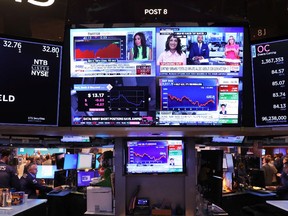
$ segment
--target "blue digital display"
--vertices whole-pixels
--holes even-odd
[[[64,159],[64,165],[63,169],[77,169],[78,155],[76,154],[65,154]]]

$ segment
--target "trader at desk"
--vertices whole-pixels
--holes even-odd
[[[23,174],[23,175],[20,180],[21,186],[21,190],[28,194],[28,198],[31,199],[35,199],[40,197],[38,196],[46,196],[46,193],[48,193],[53,190],[53,188],[51,187],[46,186],[42,184],[36,179],[37,169],[37,164],[35,163],[29,163],[27,167],[27,172]],[[60,186],[55,188],[54,189],[62,189],[62,187]],[[39,191],[39,195],[37,194],[37,190]]]

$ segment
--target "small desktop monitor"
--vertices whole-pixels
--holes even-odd
[[[91,169],[92,167],[93,154],[88,154],[80,153],[79,152],[78,157],[77,169]]]
[[[76,154],[65,154],[64,161],[64,167],[62,168],[67,169],[77,169],[77,167],[78,155]]]
[[[64,165],[64,159],[65,153],[57,153],[56,155],[55,153],[55,158],[57,169],[63,169]]]
[[[98,158],[102,155],[100,154],[96,154],[95,159],[95,169],[98,169],[100,165],[100,161],[99,163]]]
[[[89,186],[91,181],[92,181],[92,178],[97,177],[96,174],[97,173],[93,170],[88,171],[78,170],[77,173],[77,187],[85,187]]]
[[[57,172],[57,168],[56,165],[37,165],[37,169],[38,169],[36,176],[37,179],[54,179],[54,174],[56,170]]]
[[[229,153],[226,153],[225,155],[227,166],[227,171],[232,172],[233,174],[234,170],[234,166],[233,155]]]
[[[67,181],[69,174],[68,170],[57,170],[56,172],[55,170],[54,177],[54,187],[60,186],[62,185],[66,185],[67,183]]]
[[[265,186],[265,178],[264,171],[262,170],[256,169],[252,169],[249,174],[250,178],[250,185],[253,186],[263,188],[265,188],[266,184]]]
[[[233,173],[231,172],[223,172],[223,178],[222,187],[223,193],[228,193],[233,191]]]

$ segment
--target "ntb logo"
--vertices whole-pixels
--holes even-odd
[[[53,3],[54,5],[55,0],[38,1],[36,1],[38,0],[28,0],[27,2],[34,5],[42,7],[48,7],[52,5]],[[22,2],[22,0],[15,0],[15,2],[23,3]]]

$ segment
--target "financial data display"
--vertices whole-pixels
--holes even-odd
[[[141,174],[169,173],[184,173],[184,148],[183,141],[179,140],[145,140],[139,141],[127,141],[127,155],[125,163],[126,163],[126,174],[134,174],[136,173]]]
[[[0,123],[11,124],[38,125],[49,125],[54,126],[58,125],[59,96],[60,88],[60,80],[62,56],[62,46],[49,43],[9,37],[0,37],[0,95],[1,110]]]
[[[234,124],[238,124],[239,104],[239,78],[217,78],[207,77],[205,78],[165,78],[159,80],[161,103],[160,111],[157,112],[156,116],[159,120],[156,124],[163,125],[201,125]]]
[[[288,117],[287,102],[288,80],[287,76],[288,56],[286,49],[288,45],[288,40],[271,40],[267,42],[252,45],[251,48],[253,75],[254,102],[255,122],[256,127],[281,126],[288,125],[287,115]]]
[[[176,126],[182,125],[227,126],[241,125],[242,105],[242,83],[245,63],[244,52],[245,32],[243,27],[133,27],[128,28],[96,28],[70,29],[71,110],[71,125],[80,126]],[[201,41],[201,47],[197,43]]]

